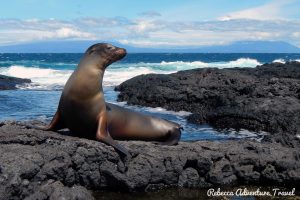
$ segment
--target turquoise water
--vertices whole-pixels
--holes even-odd
[[[129,54],[120,62],[115,63],[108,67],[103,80],[104,90],[106,101],[118,104],[143,113],[167,119],[181,124],[184,128],[182,136],[182,140],[196,140],[207,139],[211,140],[226,139],[235,139],[247,137],[259,139],[266,133],[256,133],[245,130],[238,131],[232,130],[216,130],[209,126],[205,125],[195,125],[186,122],[185,117],[191,113],[182,111],[178,112],[167,111],[161,108],[150,108],[135,106],[127,106],[125,102],[116,102],[117,93],[113,89],[118,84],[140,74],[157,73],[169,74],[181,70],[211,67],[223,68],[234,67],[253,67],[268,62],[283,62],[293,60],[300,60],[300,54]],[[20,85],[18,90],[10,91],[0,91],[0,120],[31,120],[36,119],[49,122],[56,110],[60,95],[66,81],[77,65],[82,55],[80,54],[0,54],[0,74],[24,78],[30,78],[33,83],[25,85]]]

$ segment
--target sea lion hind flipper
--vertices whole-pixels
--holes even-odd
[[[54,131],[59,130],[65,128],[65,126],[64,126],[62,121],[61,120],[59,112],[57,111],[53,117],[49,125],[43,126],[27,124],[26,127],[29,128],[45,131]]]
[[[110,135],[109,135],[105,137],[100,140],[102,142],[107,144],[111,146],[117,151],[121,153],[127,157],[131,157],[130,153],[127,150],[127,149],[114,140],[113,139]]]
[[[177,127],[175,128],[173,128],[170,132],[169,130],[169,135],[167,139],[165,141],[159,142],[155,142],[155,144],[166,145],[174,145],[178,144],[179,141],[181,137],[181,130],[184,128],[180,127],[179,128]]]

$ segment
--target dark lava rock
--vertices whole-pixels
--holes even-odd
[[[187,70],[168,75],[156,74],[141,75],[128,80],[116,87],[119,92],[118,101],[127,101],[128,104],[134,104],[153,107],[161,107],[171,110],[179,111],[184,110],[194,113],[187,118],[190,122],[199,124],[206,123],[218,128],[225,128],[246,129],[256,131],[266,131],[272,134],[270,139],[288,146],[295,146],[299,145],[299,140],[295,139],[296,135],[300,135],[300,62],[289,62],[285,64],[278,63],[266,64],[252,68],[233,68],[223,69],[211,68]]]
[[[29,79],[25,79],[12,77],[1,75],[0,76],[0,90],[8,90],[17,89],[17,87],[15,86],[27,83],[31,83],[31,80]]]
[[[41,200],[39,199],[48,200],[93,200],[94,198],[90,192],[85,188],[81,186],[65,187],[60,181],[56,181],[50,180],[47,183],[41,186],[35,191],[24,199],[27,200]]]
[[[248,184],[257,185],[281,185],[295,187],[300,184],[300,153],[299,148],[291,148],[283,146],[279,143],[262,143],[244,140],[234,141],[213,141],[181,142],[176,146],[162,146],[147,142],[132,141],[128,142],[120,142],[131,152],[132,158],[122,158],[111,147],[96,141],[63,135],[63,133],[47,132],[27,128],[15,122],[2,122],[0,126],[0,199],[92,199],[90,190],[139,191],[159,189],[171,186],[175,187],[198,188],[235,186]]]

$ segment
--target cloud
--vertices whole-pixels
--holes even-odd
[[[163,45],[168,46],[194,46],[223,44],[243,40],[267,40],[272,41],[277,40],[289,42],[293,44],[298,44],[300,40],[299,35],[300,20],[264,20],[242,19],[237,19],[235,20],[220,21],[218,20],[208,21],[178,22],[157,20],[147,21],[140,21],[135,24],[132,30],[135,34],[144,34],[143,37],[130,37],[126,38],[126,43],[128,44],[140,46],[159,46]]]
[[[73,20],[73,23],[81,27],[95,28],[112,27],[117,27],[131,24],[131,21],[128,19],[124,17],[118,17],[108,18],[104,17],[100,18],[94,18],[88,17],[90,18],[80,18]]]
[[[52,32],[50,33],[54,33],[52,37],[61,38],[91,38],[96,37],[92,34],[87,32],[84,32],[76,30],[69,28],[61,28],[57,30],[54,32]]]
[[[141,33],[146,34],[150,32],[154,32],[159,31],[165,28],[166,28],[166,23],[164,21],[152,20],[138,19],[140,20],[137,20],[133,21],[132,25],[128,26],[127,28],[132,31],[139,33]]]
[[[223,21],[235,19],[247,19],[264,20],[279,19],[283,17],[281,17],[282,11],[282,7],[286,5],[290,4],[294,2],[294,0],[274,0],[269,3],[256,7],[243,10],[230,13],[223,16],[218,19],[222,21]]]
[[[25,20],[15,19],[0,19],[0,45],[3,45],[41,40],[88,40],[88,39],[104,41],[119,41],[130,45],[143,46],[171,46],[195,46],[206,45],[223,44],[241,40],[281,40],[290,42],[293,44],[300,44],[300,20],[279,20],[237,19],[233,19],[222,21],[218,20],[204,21],[180,21],[164,20],[160,18],[145,18],[141,17],[130,19],[123,17],[117,17],[107,18],[104,17],[100,18],[80,18],[69,20],[47,19],[43,20],[39,19],[29,19]]]
[[[61,28],[54,31],[38,30],[25,30],[21,31],[19,30],[15,30],[1,31],[0,34],[0,40],[3,40],[2,44],[6,45],[18,43],[23,42],[39,41],[43,40],[64,39],[74,39],[78,38],[83,39],[96,39],[96,37],[90,33],[78,31],[79,30],[73,30],[69,28]]]
[[[160,17],[161,15],[161,14],[155,11],[148,11],[144,12],[138,14],[141,15],[139,16],[152,18],[155,17]]]
[[[291,37],[298,38],[300,39],[300,32],[295,32],[291,35],[293,36]]]
[[[198,31],[192,30],[187,30],[182,32],[162,31],[153,33],[147,38],[133,38],[126,40],[126,44],[129,44],[137,46],[143,46],[156,47],[161,45],[171,47],[181,47],[179,46],[185,47],[187,46],[194,47],[212,45],[220,45],[230,43],[235,41],[248,40],[274,40],[274,38],[280,38],[280,34],[273,35],[272,33],[260,31],[248,32],[246,33],[242,31],[236,31],[218,32],[207,30]]]
[[[28,19],[24,20],[16,19],[0,19],[0,45],[34,41],[39,40],[49,40],[70,39],[81,40],[92,39],[106,39],[105,34],[101,37],[100,33],[101,33],[100,29],[107,28],[120,25],[121,19],[108,20],[110,19],[77,19],[68,21],[53,19],[39,20],[41,19]],[[109,34],[109,30],[104,32]],[[111,34],[112,37],[116,35]]]

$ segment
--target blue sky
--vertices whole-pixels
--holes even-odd
[[[81,0],[46,0],[41,2],[40,0],[10,0],[2,3],[0,10],[2,18],[19,18],[23,19],[36,18],[45,19],[49,18],[66,19],[70,19],[84,17],[110,17],[121,16],[131,18],[139,17],[140,13],[151,11],[155,11],[167,16],[169,13],[180,12],[189,12],[185,14],[190,14],[203,20],[211,18],[211,19],[219,17],[220,15],[239,10],[257,6],[267,2],[266,0],[255,1],[219,0],[171,0],[125,0],[115,0],[110,2],[101,0],[87,0],[86,2]],[[193,20],[190,15],[185,16],[176,16],[179,18],[184,17],[184,18]]]
[[[300,47],[300,0],[213,0],[126,0],[115,0],[111,1],[91,0],[82,1],[76,0],[10,0],[1,2],[0,13],[0,45],[5,45],[38,41],[59,40],[82,40],[117,41],[122,43],[136,46],[159,47],[170,47],[216,45],[229,43],[242,40],[277,40],[289,42]]]

